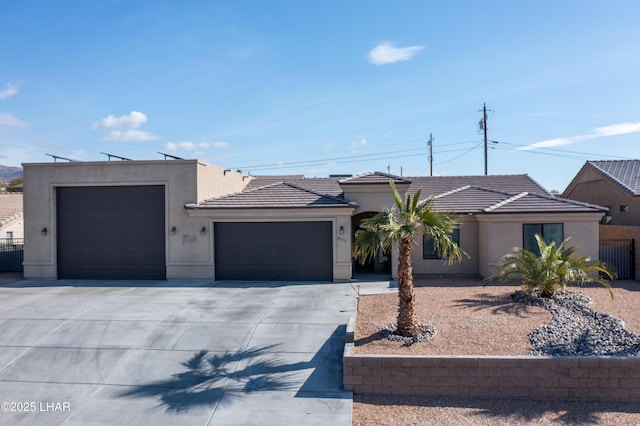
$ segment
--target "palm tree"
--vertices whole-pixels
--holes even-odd
[[[416,236],[420,230],[433,240],[436,251],[450,263],[460,261],[463,253],[451,237],[455,224],[450,214],[436,211],[431,198],[420,202],[420,189],[413,196],[407,195],[405,204],[401,198],[392,179],[390,184],[395,202],[395,207],[385,209],[381,212],[370,218],[363,220],[361,224],[361,229],[356,232],[353,248],[353,254],[356,259],[362,262],[376,256],[379,249],[389,250],[397,243],[399,249],[398,266],[398,292],[399,302],[397,322],[395,333],[402,336],[409,337],[420,334],[415,308],[415,298],[413,280],[411,255]]]
[[[484,283],[495,280],[505,281],[515,279],[521,282],[524,289],[528,293],[538,289],[542,297],[551,297],[559,290],[565,290],[568,285],[581,285],[588,282],[598,282],[607,288],[613,299],[613,294],[609,280],[615,279],[614,275],[603,262],[583,256],[579,256],[574,253],[580,248],[576,246],[566,247],[570,238],[565,239],[558,247],[555,241],[547,244],[541,236],[536,234],[535,236],[540,252],[540,256],[521,248],[516,248],[502,258],[499,264],[499,273],[492,277],[487,278]],[[608,279],[601,277],[605,275]]]

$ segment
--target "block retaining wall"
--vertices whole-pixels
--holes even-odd
[[[576,401],[640,402],[640,357],[557,357],[511,356],[492,357],[488,356],[409,356],[354,354],[353,335],[348,332],[343,359],[344,374],[343,379],[344,389],[359,394],[389,394],[521,399],[546,399]]]

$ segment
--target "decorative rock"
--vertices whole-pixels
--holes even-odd
[[[415,343],[420,342],[427,342],[435,336],[436,332],[435,328],[433,326],[422,324],[417,325],[422,333],[411,337],[405,337],[398,335],[394,334],[396,328],[396,324],[390,324],[379,331],[378,334],[383,338],[385,338],[391,341],[399,342],[403,343],[403,346],[410,346]]]
[[[529,294],[519,291],[511,295],[513,300],[530,305],[542,307],[550,311],[554,315],[551,323],[542,326],[534,330],[528,335],[532,345],[531,355],[566,356],[640,356],[640,334],[632,333],[625,329],[623,321],[610,315],[597,312],[587,306],[592,300],[583,294],[569,291],[561,292],[550,298],[541,297],[538,293]]]

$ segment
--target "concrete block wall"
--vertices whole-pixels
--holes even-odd
[[[353,344],[349,343],[345,346],[344,361],[344,389],[359,394],[387,394],[494,398],[551,399],[556,400],[640,402],[640,357],[541,357],[525,356],[503,357],[443,356],[386,356],[353,354]]]

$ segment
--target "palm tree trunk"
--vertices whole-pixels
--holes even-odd
[[[399,243],[398,272],[398,291],[399,303],[396,334],[407,337],[413,336],[420,333],[418,325],[415,307],[415,298],[412,271],[411,254],[413,242],[411,238],[402,238]]]

